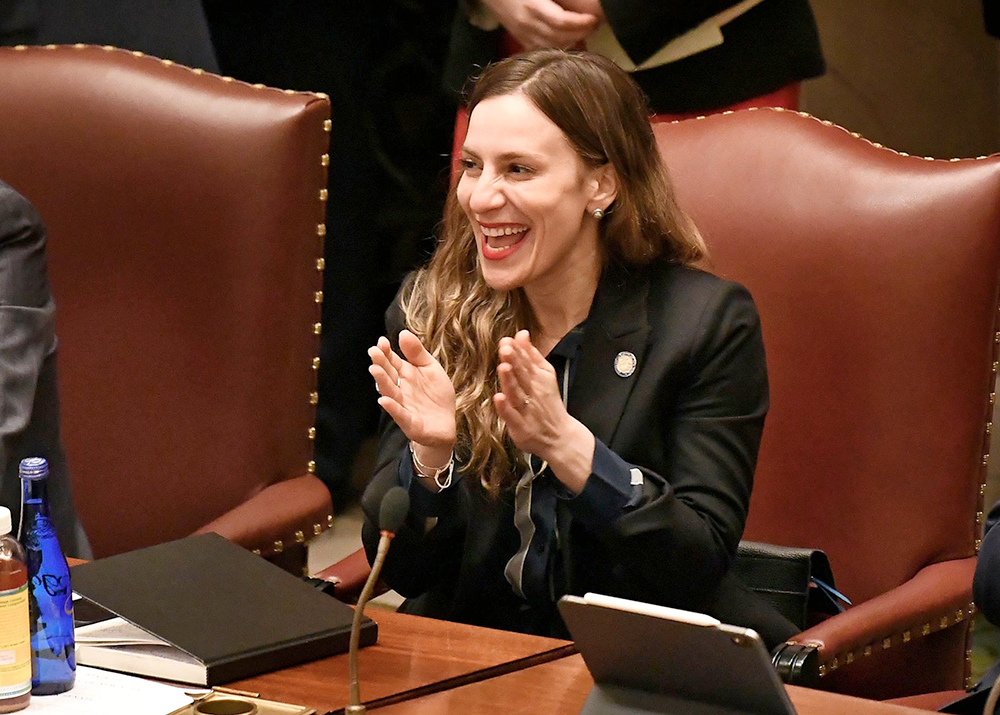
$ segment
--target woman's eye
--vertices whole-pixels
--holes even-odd
[[[472,159],[467,158],[463,158],[459,160],[459,165],[463,171],[467,172],[472,171],[476,169],[476,162]]]
[[[533,171],[530,168],[523,165],[513,164],[515,165],[511,165],[509,169],[510,173],[517,175],[524,175],[529,174]]]

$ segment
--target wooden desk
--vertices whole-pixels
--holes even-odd
[[[379,715],[446,715],[450,713],[466,715],[493,715],[501,711],[506,715],[578,715],[594,683],[580,655],[573,656],[498,677],[397,704],[378,710]],[[787,692],[800,715],[927,715],[927,711],[803,688],[789,686]]]
[[[562,658],[575,653],[571,642],[489,629],[385,611],[371,610],[366,613],[380,625],[378,643],[359,652],[360,689],[362,700],[372,708],[414,698]],[[227,684],[226,687],[257,693],[263,698],[314,707],[319,714],[342,710],[349,701],[349,664],[348,655],[344,654]]]

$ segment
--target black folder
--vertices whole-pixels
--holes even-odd
[[[169,657],[156,658],[156,647],[137,648],[77,645],[79,663],[207,686],[229,682],[348,650],[353,609],[215,533],[190,537],[76,566],[71,569],[72,588],[77,594],[158,638],[190,657],[184,670],[170,665],[176,661]],[[361,645],[373,644],[377,638],[377,624],[366,618],[360,637]]]

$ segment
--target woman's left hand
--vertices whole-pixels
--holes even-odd
[[[505,337],[500,340],[498,373],[501,391],[494,396],[494,403],[499,416],[505,421],[508,433],[517,447],[548,462],[556,476],[573,492],[581,491],[591,470],[595,443],[594,435],[581,423],[569,414],[561,398],[555,370],[531,342],[528,331],[522,329],[513,338]]]

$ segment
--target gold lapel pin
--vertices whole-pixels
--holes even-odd
[[[616,374],[620,377],[625,378],[631,376],[635,371],[637,364],[636,356],[632,352],[626,351],[622,351],[617,354],[614,363],[614,367]]]

